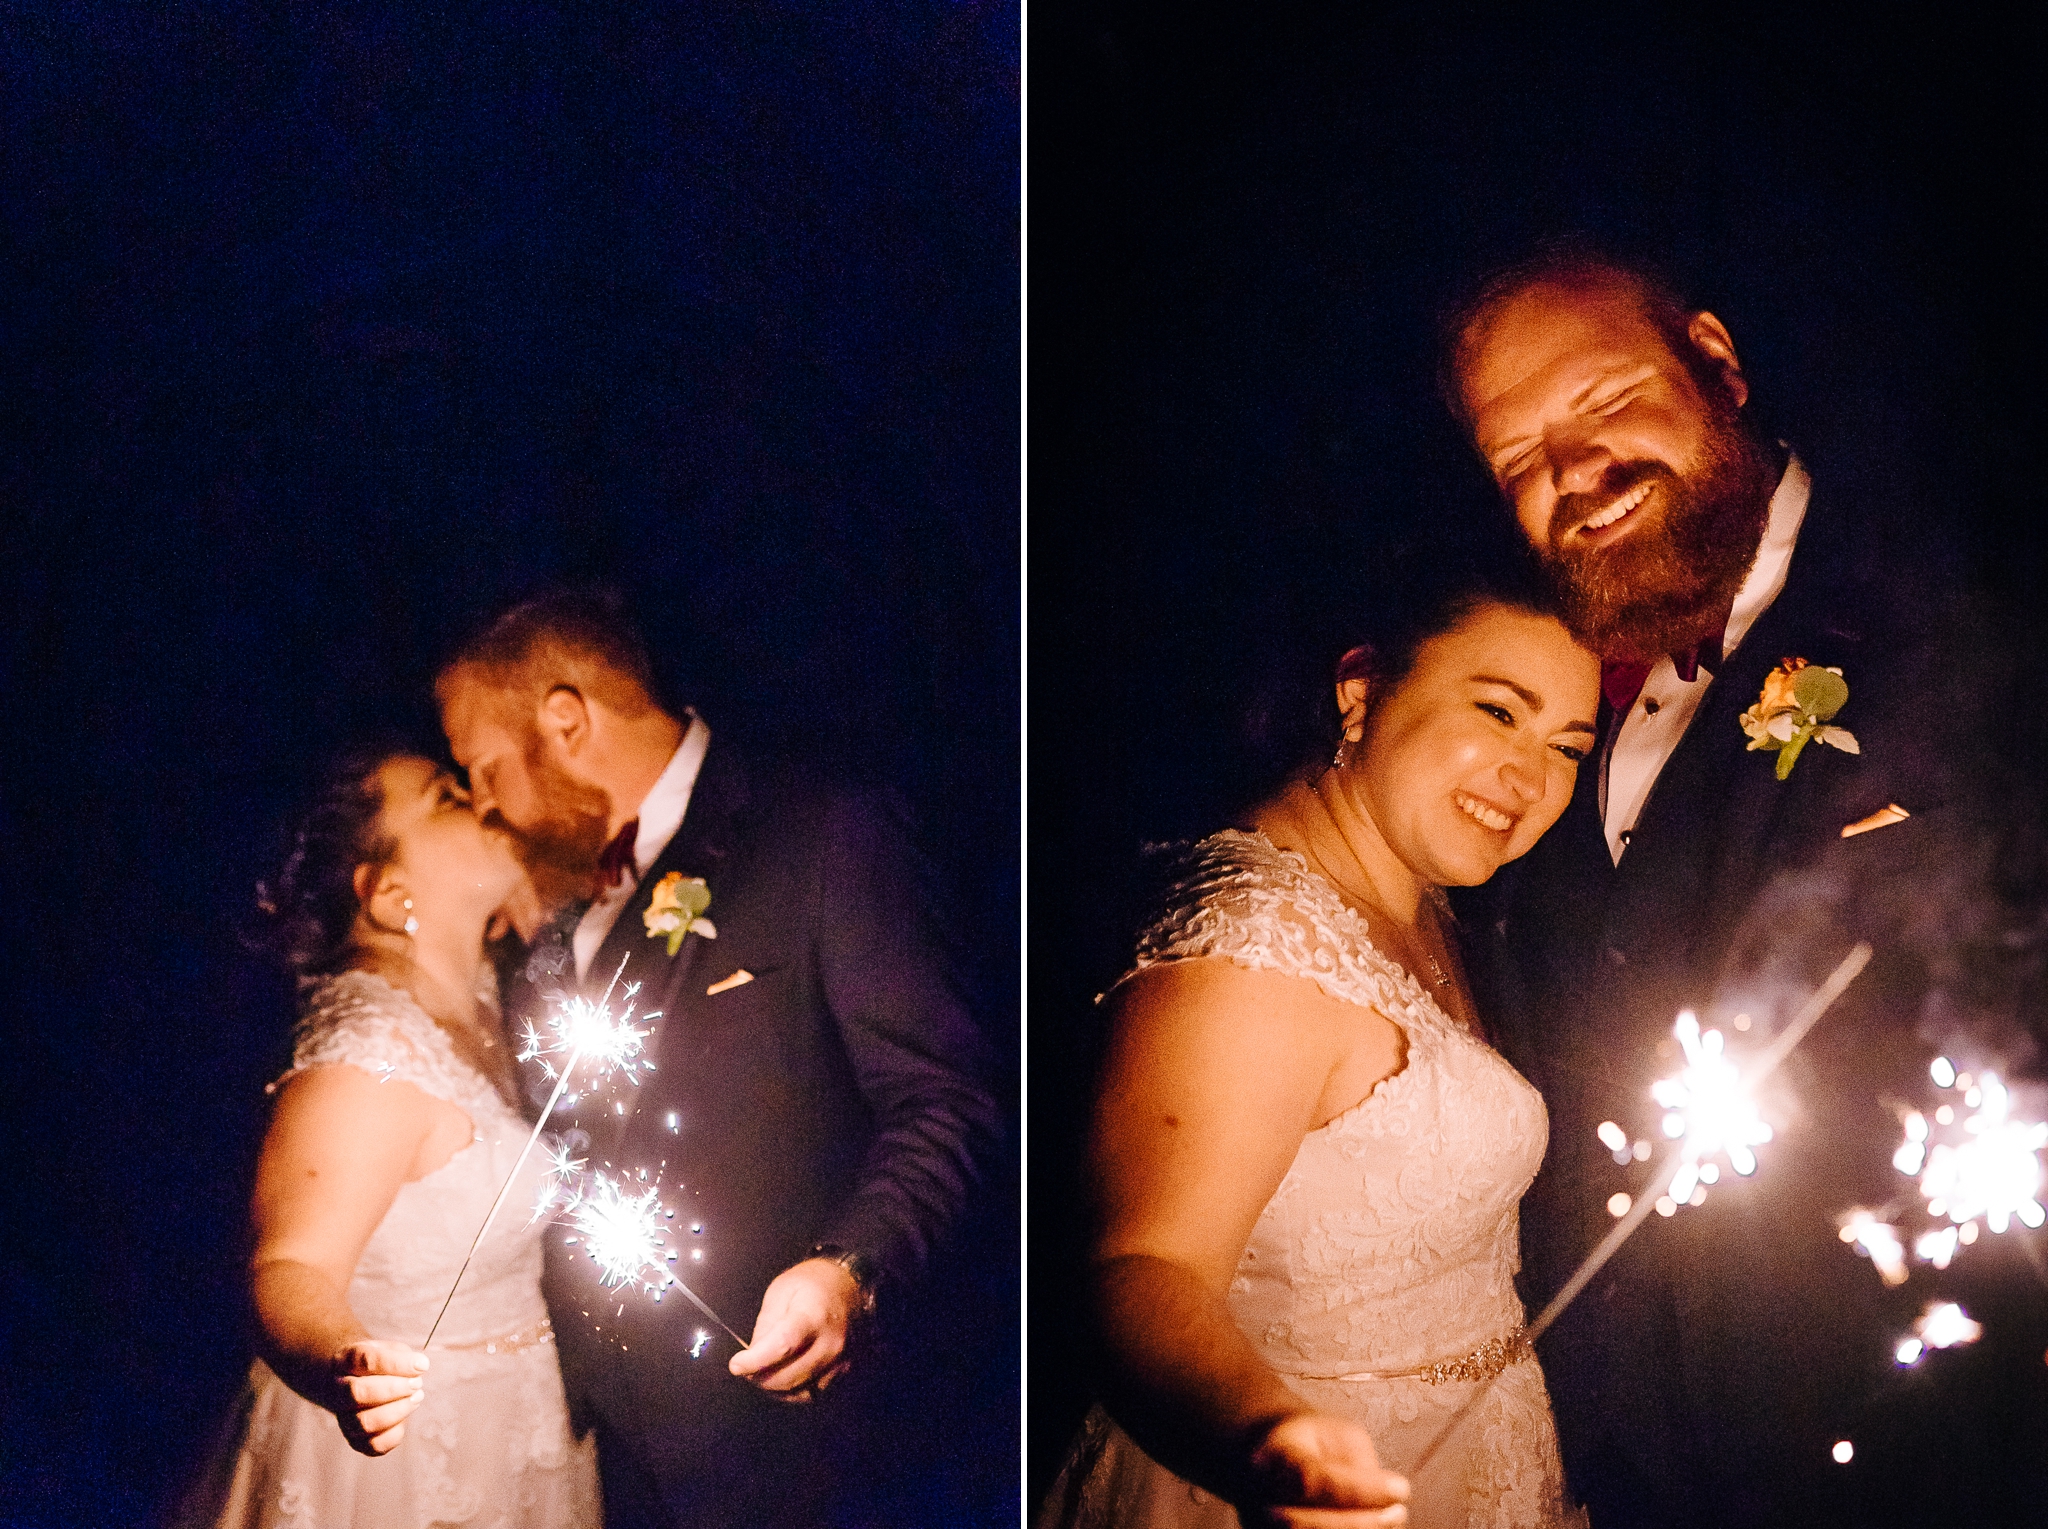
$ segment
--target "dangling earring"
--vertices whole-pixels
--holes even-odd
[[[1362,740],[1363,730],[1362,724],[1354,723],[1343,728],[1336,749],[1332,758],[1331,769],[1343,770],[1351,764],[1354,748]]]
[[[405,933],[410,936],[416,934],[419,925],[417,917],[412,915],[413,902],[409,897],[403,900],[403,906],[408,914],[402,926]]]

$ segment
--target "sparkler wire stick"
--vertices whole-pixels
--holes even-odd
[[[446,1298],[420,1348],[425,1349],[432,1339],[446,1313],[477,1250],[492,1224],[523,1164],[546,1124],[581,1056],[582,1046],[580,1041],[561,1073],[543,1111],[491,1206],[469,1249]],[[622,960],[599,1006],[607,1004],[630,955],[629,951]]]
[[[671,1273],[668,1277],[672,1285],[689,1300],[705,1315],[739,1344],[743,1350],[751,1346],[750,1342],[739,1334],[701,1298],[685,1284]]]
[[[1523,1344],[1530,1349],[1643,1222],[1656,1202],[1666,1191],[1686,1159],[1684,1152],[1674,1152],[1650,1185],[1582,1263],[1524,1333]],[[1744,1082],[1753,1086],[1772,1074],[1873,957],[1872,946],[1859,941],[1745,1076]],[[1407,1474],[1420,1474],[1451,1434],[1490,1389],[1500,1371],[1475,1389],[1437,1434]]]

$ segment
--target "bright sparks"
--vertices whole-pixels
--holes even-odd
[[[1983,1330],[1981,1325],[1970,1318],[1960,1306],[1952,1302],[1931,1303],[1915,1325],[1915,1333],[1927,1348],[1947,1348],[1967,1345],[1977,1341]]]
[[[1876,1212],[1858,1207],[1841,1217],[1839,1232],[1842,1241],[1855,1246],[1858,1252],[1871,1259],[1886,1286],[1897,1286],[1908,1278],[1905,1250],[1896,1227],[1881,1219]]]
[[[604,1078],[616,1073],[629,1082],[636,1081],[639,1071],[653,1069],[653,1063],[645,1057],[644,1044],[652,1030],[634,1024],[633,1000],[638,991],[638,983],[625,988],[626,1010],[615,1019],[608,999],[594,1002],[580,995],[559,998],[544,1031],[527,1020],[518,1061],[538,1061],[548,1079],[558,1078],[555,1058],[566,1058],[563,1068],[586,1063],[586,1077]]]
[[[657,1186],[636,1195],[628,1193],[601,1171],[593,1176],[589,1189],[575,1198],[568,1207],[568,1219],[576,1233],[576,1245],[600,1267],[600,1283],[609,1289],[627,1286],[652,1292],[667,1284],[667,1261],[672,1254],[664,1239],[666,1214],[659,1202]]]
[[[584,1160],[571,1156],[571,1150],[564,1142],[557,1140],[549,1143],[546,1149],[548,1156],[547,1175],[538,1194],[530,1220],[537,1221],[547,1214],[557,1203],[575,1198],[576,1191],[574,1187],[585,1165]]]
[[[1964,1114],[1946,1100],[1930,1116],[1915,1109],[1903,1114],[1901,1142],[1893,1157],[1894,1167],[1916,1180],[1927,1213],[1936,1223],[1912,1241],[1914,1257],[1939,1269],[1946,1268],[1961,1247],[1974,1244],[1982,1229],[2003,1234],[2015,1220],[2038,1229],[2048,1217],[2041,1200],[2044,1173],[2039,1153],[2048,1143],[2048,1123],[2029,1123],[2012,1119],[2010,1092],[1995,1074],[1959,1072],[1946,1057],[1937,1057],[1929,1073],[1939,1088],[1961,1094]]]
[[[1695,1015],[1688,1011],[1680,1013],[1672,1031],[1684,1049],[1687,1065],[1678,1075],[1652,1084],[1651,1096],[1666,1112],[1661,1126],[1665,1135],[1678,1142],[1681,1162],[1666,1196],[1677,1206],[1702,1204],[1706,1185],[1719,1181],[1719,1166],[1710,1159],[1722,1154],[1734,1172],[1747,1177],[1757,1170],[1754,1148],[1772,1139],[1772,1129],[1760,1116],[1754,1099],[1737,1066],[1725,1056],[1723,1036],[1716,1030],[1701,1031]]]

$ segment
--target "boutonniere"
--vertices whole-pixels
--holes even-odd
[[[1741,715],[1740,724],[1749,738],[1748,750],[1775,750],[1778,754],[1776,778],[1785,780],[1808,742],[1813,739],[1851,754],[1860,754],[1860,747],[1852,732],[1828,724],[1846,703],[1850,692],[1839,668],[1815,666],[1802,658],[1787,658],[1766,677],[1758,702]]]
[[[650,905],[643,916],[648,938],[667,935],[667,953],[674,957],[686,935],[693,932],[709,940],[717,937],[716,927],[701,915],[709,906],[711,896],[704,878],[686,877],[680,872],[669,872],[654,886]]]

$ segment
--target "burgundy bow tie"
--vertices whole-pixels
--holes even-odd
[[[598,864],[598,881],[601,888],[611,888],[620,884],[635,867],[635,850],[638,828],[637,818],[625,824],[614,838],[604,848]]]
[[[1654,664],[1645,662],[1602,661],[1601,686],[1603,696],[1617,715],[1628,712],[1638,697]],[[1691,648],[1670,654],[1679,679],[1686,684],[1693,683],[1702,668],[1711,674],[1717,670],[1721,657],[1721,633],[1715,632],[1703,638]]]

